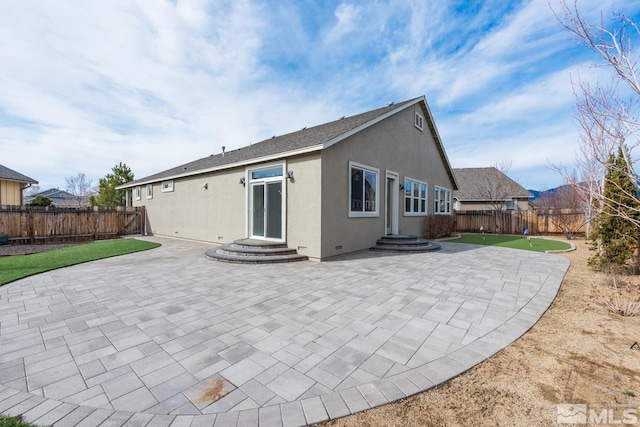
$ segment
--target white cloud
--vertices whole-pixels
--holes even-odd
[[[526,156],[526,167],[545,162],[550,153],[566,159],[564,144],[561,150],[545,141],[567,141],[573,129],[568,71],[573,45],[543,0],[526,1],[515,5],[495,0],[461,8],[453,2],[357,1],[240,0],[231,2],[208,0],[115,0],[80,6],[73,0],[14,2],[0,13],[0,39],[12,42],[0,44],[0,144],[2,163],[43,182],[43,187],[64,185],[64,177],[82,171],[96,181],[121,160],[130,165],[138,178],[219,151],[223,145],[229,150],[269,137],[405,99],[426,94],[453,165],[492,163],[499,152],[517,153],[532,146],[541,147]],[[591,15],[596,9],[619,10],[625,6],[620,0],[603,5],[593,0],[580,3]]]

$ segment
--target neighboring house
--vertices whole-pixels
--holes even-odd
[[[76,208],[80,207],[84,208],[89,206],[89,201],[88,197],[78,196],[63,190],[53,188],[38,193],[29,195],[25,200],[25,204],[29,203],[38,195],[49,198],[55,207]]]
[[[424,221],[427,214],[452,214],[452,194],[457,188],[454,176],[425,98],[414,99],[277,137],[238,149],[207,157],[119,186],[127,191],[127,205],[146,206],[148,233],[219,243],[228,243],[237,239],[248,238],[286,243],[301,254],[317,260],[371,248],[381,236],[395,234],[424,235]]]
[[[0,165],[0,205],[6,205],[19,206],[23,205],[23,190],[34,184],[39,182],[2,165]]]
[[[535,196],[495,167],[486,167],[484,168],[469,168],[453,169],[459,188],[453,195],[455,202],[453,208],[457,211],[506,210],[532,210],[530,199]]]

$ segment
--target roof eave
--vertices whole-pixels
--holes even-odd
[[[156,179],[151,179],[131,182],[116,187],[117,190],[125,189],[160,182],[208,173],[261,163],[283,158],[309,153],[323,149],[323,145],[317,145],[290,151],[246,160],[217,166],[208,168],[200,169],[179,174],[172,175]]]

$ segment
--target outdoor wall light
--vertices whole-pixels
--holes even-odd
[[[239,184],[244,186],[246,181],[245,182],[245,177],[241,177],[239,181]]]
[[[405,189],[404,184],[401,183],[399,186],[399,188],[401,191]]]
[[[203,189],[207,190],[208,188],[208,184],[206,181],[202,186]]]
[[[292,179],[294,174],[293,170],[289,170],[286,175],[286,179]]]

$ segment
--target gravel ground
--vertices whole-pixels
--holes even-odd
[[[0,256],[19,255],[23,255],[37,253],[72,246],[79,244],[80,243],[64,243],[62,244],[50,244],[28,245],[0,245]]]

